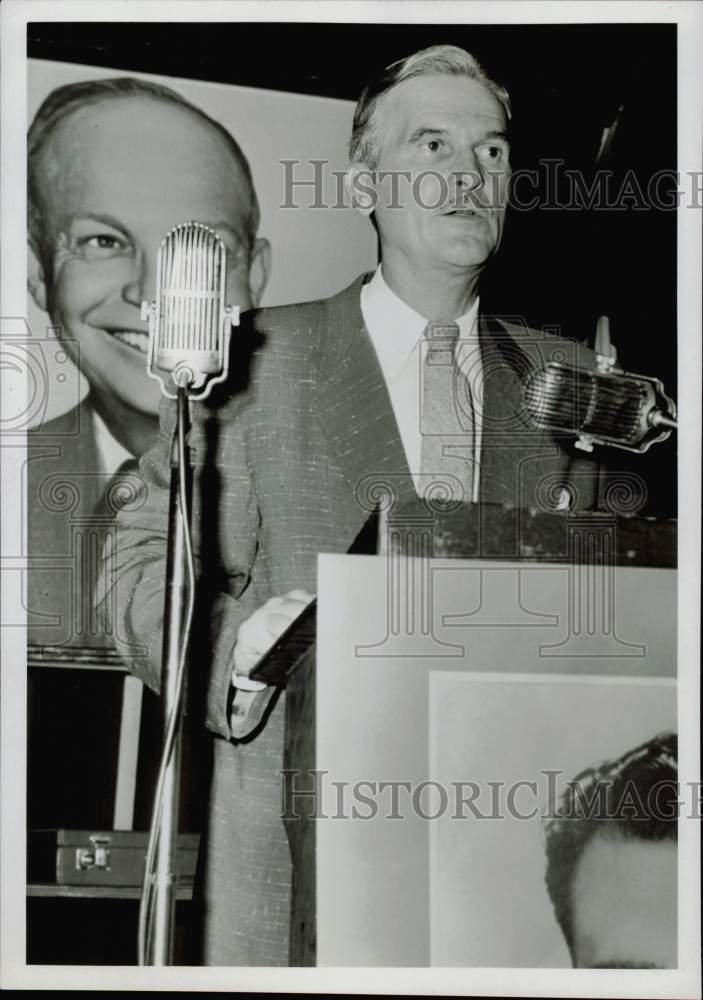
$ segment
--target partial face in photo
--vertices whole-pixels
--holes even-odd
[[[208,123],[187,110],[147,97],[109,99],[80,109],[61,122],[44,147],[39,165],[45,234],[42,262],[33,290],[37,303],[48,310],[69,352],[90,383],[92,393],[99,396],[103,411],[124,418],[125,413],[157,414],[160,398],[160,386],[146,374],[147,323],[140,318],[141,301],[155,298],[157,250],[166,233],[181,222],[198,221],[215,228],[228,248],[227,302],[244,310],[255,304],[266,280],[268,248],[263,241],[253,248],[251,281],[249,271],[249,238],[247,225],[252,197],[243,171],[226,142]]]
[[[461,76],[429,76],[407,79],[387,94],[378,107],[378,141],[380,145],[377,220],[385,254],[403,258],[414,269],[480,270],[499,246],[503,230],[510,168],[505,112],[497,98],[481,82]],[[396,208],[389,181],[380,177],[383,171],[398,173]],[[401,175],[410,174],[410,182]]]
[[[585,968],[675,968],[677,964],[677,846],[675,841],[647,842],[600,834],[587,845],[579,862],[572,888],[575,966]]]

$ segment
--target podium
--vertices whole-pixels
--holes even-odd
[[[482,507],[431,511],[419,503],[387,519],[381,555],[319,556],[316,646],[302,653],[298,644],[287,684],[283,802],[294,867],[290,962],[294,965],[349,966],[569,967],[570,963],[543,884],[542,819],[567,780],[585,768],[638,745],[659,731],[676,728],[676,636],[675,523],[604,514],[549,514]]]

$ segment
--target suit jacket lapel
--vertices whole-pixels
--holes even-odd
[[[534,364],[525,345],[519,344],[499,321],[481,317],[479,330],[484,384],[483,399],[483,427],[481,457],[481,500],[485,503],[499,503],[522,507],[535,505],[538,483],[549,472],[553,473],[559,450],[549,432],[535,429],[525,410],[523,399],[523,378]]]
[[[365,275],[347,289],[328,301],[325,320],[322,325],[318,367],[320,378],[313,404],[313,408],[350,486],[350,501],[357,509],[356,522],[360,528],[379,498],[378,486],[388,490],[400,505],[415,494],[397,424],[381,369],[361,313],[360,294]]]
[[[318,350],[319,381],[312,406],[350,487],[350,520],[359,530],[379,496],[378,487],[389,490],[398,506],[417,499],[390,399],[376,353],[363,320],[360,305],[361,286],[368,276],[363,276],[342,292],[326,302]],[[519,343],[500,321],[481,318],[479,330],[484,381],[480,500],[484,503],[499,503],[517,507],[536,505],[538,484],[566,461],[550,432],[536,429],[523,408],[523,378],[534,365],[544,361],[542,341],[535,345],[535,358],[528,342]]]

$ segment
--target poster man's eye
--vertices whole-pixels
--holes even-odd
[[[82,255],[89,258],[104,257],[120,254],[129,249],[129,242],[115,234],[107,233],[90,233],[76,240],[78,249]]]
[[[120,240],[113,236],[105,234],[98,234],[82,240],[83,245],[98,249],[114,249],[120,247],[122,244]]]

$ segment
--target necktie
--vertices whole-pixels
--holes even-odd
[[[473,489],[473,442],[474,424],[470,385],[457,366],[455,357],[459,328],[454,321],[430,321],[424,331],[426,343],[422,368],[420,410],[421,444],[421,496],[472,502]]]

